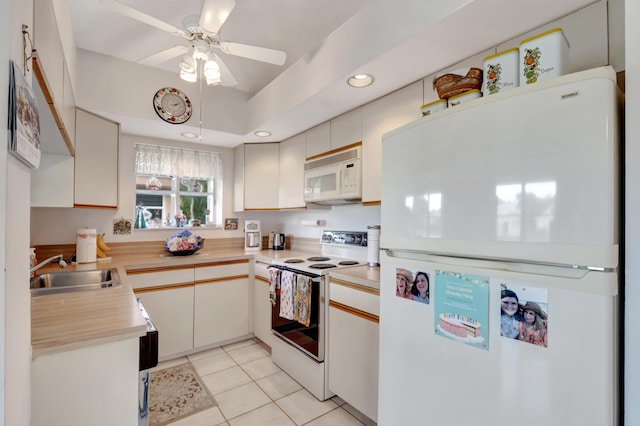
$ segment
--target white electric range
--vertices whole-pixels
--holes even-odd
[[[363,265],[367,263],[367,232],[351,231],[334,231],[324,230],[320,242],[322,248],[320,254],[297,254],[289,258],[274,260],[272,265],[283,268],[286,268],[303,273],[323,275],[338,268],[357,266]]]
[[[306,301],[284,296],[284,292],[276,291],[275,303],[272,307],[272,332],[277,337],[272,348],[272,361],[285,371],[319,399],[324,400],[333,396],[328,387],[328,375],[326,365],[330,362],[326,356],[328,305],[328,272],[367,264],[367,232],[349,231],[332,231],[324,230],[320,241],[322,248],[320,254],[303,255],[299,253],[289,258],[274,260],[270,266],[271,270],[277,270],[278,280],[284,277],[298,283],[298,276],[303,276],[310,280],[311,295]],[[307,323],[302,323],[283,313],[282,305],[289,305],[292,303],[300,307],[299,303],[303,303],[303,309],[309,312]]]

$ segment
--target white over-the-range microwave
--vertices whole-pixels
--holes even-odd
[[[360,202],[362,197],[361,180],[361,145],[353,148],[325,156],[305,162],[304,169],[304,201],[320,204],[344,204]]]

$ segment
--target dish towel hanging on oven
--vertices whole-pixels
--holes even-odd
[[[272,305],[276,305],[276,291],[279,286],[280,277],[281,273],[281,270],[274,268],[269,268],[269,281],[270,285],[269,290],[269,298]]]
[[[308,327],[310,323],[310,313],[311,297],[312,281],[310,277],[298,274],[297,276],[294,311],[294,319],[299,322],[299,323]]]
[[[294,308],[295,298],[294,300],[296,281],[296,273],[289,271],[282,271],[280,282],[280,317],[292,320],[294,319]]]

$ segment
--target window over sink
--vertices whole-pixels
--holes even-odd
[[[138,143],[135,146],[136,200],[134,228],[143,229],[186,227],[220,227],[222,214],[220,198],[222,193],[222,157],[220,153]]]

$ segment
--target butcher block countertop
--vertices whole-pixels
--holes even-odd
[[[109,244],[112,248],[110,260],[84,264],[69,264],[64,270],[53,264],[39,269],[35,274],[40,274],[50,272],[117,268],[123,286],[89,291],[82,291],[31,297],[31,326],[32,358],[35,359],[41,356],[109,342],[142,336],[146,331],[146,325],[139,311],[135,296],[127,280],[126,271],[134,269],[176,266],[246,258],[251,260],[255,255],[268,260],[270,250],[248,253],[243,248],[223,247],[212,249],[205,248],[194,256],[169,256],[163,251],[161,242],[146,243],[119,243]],[[67,258],[69,248],[65,246],[43,246],[37,250],[39,259],[42,260],[58,253],[63,253]]]

